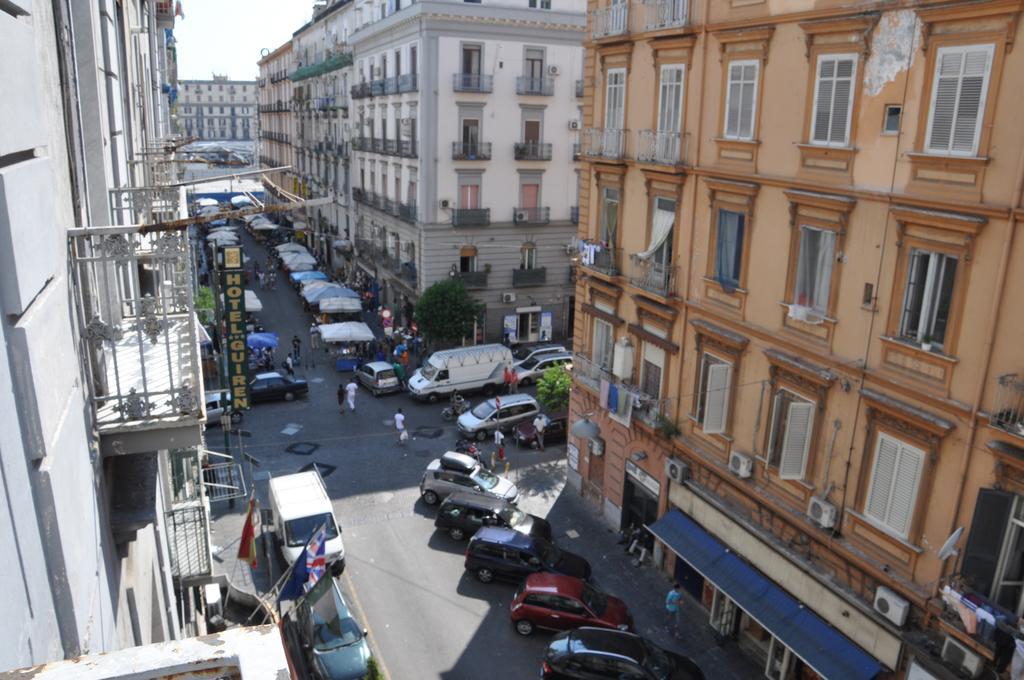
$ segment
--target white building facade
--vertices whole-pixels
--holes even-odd
[[[575,235],[577,176],[574,160],[575,130],[580,119],[585,3],[580,0],[554,0],[550,3],[502,2],[483,4],[429,0],[422,2],[356,2],[351,38],[355,66],[351,108],[353,221],[358,266],[379,283],[380,303],[393,309],[398,324],[409,323],[416,299],[427,286],[448,276],[459,276],[486,307],[475,341],[501,340],[508,332],[520,341],[565,337],[571,323],[572,295],[570,247]]]
[[[211,80],[181,80],[179,88],[178,130],[187,137],[195,137],[201,140],[231,141],[245,141],[254,139],[256,134],[257,100],[257,81],[230,80],[225,76],[214,75]]]

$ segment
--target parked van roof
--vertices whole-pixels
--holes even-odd
[[[287,475],[273,477],[270,483],[278,508],[284,520],[308,516],[320,512],[333,511],[319,474],[315,470]]]
[[[511,364],[512,360],[511,350],[503,345],[499,344],[489,344],[470,347],[457,348],[435,352],[430,358],[431,362],[444,368],[454,365],[462,366],[482,363],[503,362]]]

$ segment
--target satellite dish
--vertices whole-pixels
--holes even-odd
[[[940,560],[944,561],[951,556],[959,554],[956,547],[963,533],[963,527],[959,527],[949,536],[940,549],[938,553],[938,556]]]

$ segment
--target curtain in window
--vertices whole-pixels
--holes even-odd
[[[601,240],[606,243],[610,247],[615,247],[617,240],[617,230],[618,208],[619,204],[617,191],[610,189],[605,189],[603,197],[604,198]]]
[[[636,257],[643,260],[650,260],[664,243],[665,244],[671,234],[675,216],[674,212],[670,212],[662,209],[656,209],[652,222],[651,240],[647,250],[637,253]]]
[[[831,231],[802,226],[794,300],[794,304],[810,309],[822,315],[827,314],[835,241],[835,234]]]
[[[521,208],[533,209],[538,207],[539,197],[539,184],[533,183],[525,183],[520,186],[521,192]]]
[[[459,207],[462,209],[475,209],[479,208],[479,185],[475,184],[463,184],[460,188],[460,203]]]
[[[595,364],[605,370],[610,370],[612,362],[613,348],[614,343],[613,336],[613,331],[610,324],[600,319],[594,319],[592,360]]]
[[[719,210],[718,231],[716,242],[715,269],[715,277],[726,292],[732,292],[739,286],[745,215],[725,210]]]

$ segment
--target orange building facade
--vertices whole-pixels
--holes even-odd
[[[842,2],[802,0],[658,0],[651,2],[591,2],[580,151],[580,230],[571,423],[577,424],[569,448],[570,482],[615,529],[644,523],[654,535],[653,560],[708,608],[708,623],[765,663],[767,677],[949,677],[1008,665],[1024,600],[1024,335],[1024,248],[1019,237],[1024,183],[1024,60],[1021,0]],[[837,649],[832,662],[823,657],[822,639]]]

